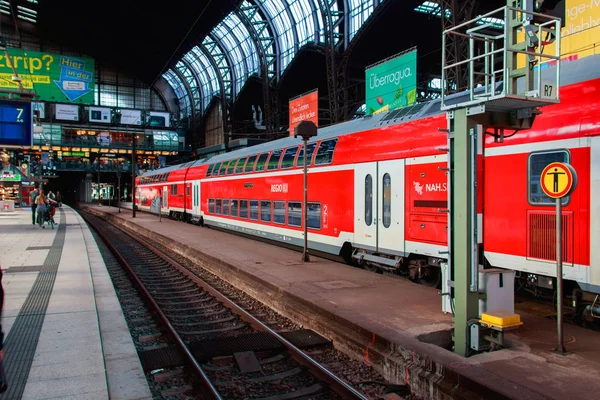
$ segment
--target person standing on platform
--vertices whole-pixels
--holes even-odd
[[[58,203],[58,207],[61,208],[62,206],[62,199],[59,191],[57,191],[56,196],[56,202]]]
[[[39,185],[37,182],[35,185],[35,189],[31,192],[30,193],[30,204],[32,212],[32,225],[35,225],[36,221],[36,218],[37,198],[39,194]]]
[[[44,221],[45,219],[45,215],[47,211],[46,203],[46,199],[44,195],[44,193],[42,189],[40,189],[39,194],[36,201],[37,206],[38,220],[39,226],[45,229]]]

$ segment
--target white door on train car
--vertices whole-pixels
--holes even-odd
[[[168,202],[169,190],[168,186],[163,186],[162,195],[162,208],[166,210],[168,209]]]
[[[390,254],[403,255],[404,247],[404,220],[405,170],[405,160],[393,160],[378,163],[377,173],[378,179],[376,186],[377,190],[377,247],[379,252]]]
[[[355,190],[355,207],[354,214],[355,218],[354,225],[354,245],[359,248],[373,251],[377,251],[377,162],[358,164],[355,168],[355,180],[354,184]]]
[[[590,182],[590,203],[591,207],[590,218],[591,222],[590,241],[590,277],[589,283],[596,286],[600,286],[600,250],[597,244],[600,243],[600,157],[600,137],[591,137],[591,159]],[[582,185],[581,181],[579,184]]]
[[[192,214],[196,216],[196,215],[200,215],[200,185],[198,181],[197,181],[192,184],[193,191],[192,189]]]

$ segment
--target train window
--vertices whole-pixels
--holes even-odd
[[[293,167],[295,158],[299,147],[297,146],[290,148],[286,149],[286,150],[282,159],[281,164],[281,169],[288,169]]]
[[[188,183],[186,186],[186,196],[190,196],[191,190],[191,184]]]
[[[267,169],[270,170],[277,170],[278,168],[280,158],[283,151],[284,150],[280,149],[272,152],[271,156],[268,162],[268,166]]]
[[[269,201],[261,201],[260,208],[261,217],[261,221],[267,222],[271,222],[271,202]]]
[[[219,174],[219,176],[225,176],[228,168],[229,162],[223,162],[220,169]]]
[[[284,225],[285,223],[285,208],[286,210],[285,202],[281,201],[275,201],[274,204],[273,222],[277,224],[281,224]]]
[[[308,216],[308,220],[307,227],[312,229],[321,230],[321,203],[311,203],[307,203]]]
[[[212,174],[213,177],[219,176],[218,175],[220,169],[221,163],[216,163],[216,164],[213,169]]]
[[[253,156],[249,156],[244,169],[244,173],[252,173],[254,169],[255,162],[257,157],[257,155],[251,155]]]
[[[232,199],[231,202],[231,211],[231,216],[234,217],[238,217],[238,200],[236,199]]]
[[[257,172],[261,172],[265,170],[266,164],[269,154],[270,153],[262,153],[259,157],[256,163],[255,171]]]
[[[231,175],[234,174],[235,170],[236,163],[239,159],[237,161],[235,160],[231,160],[231,162],[229,164],[227,171],[227,175]]]
[[[235,174],[239,174],[243,173],[244,165],[247,158],[240,158],[237,163],[236,166],[235,170]]]
[[[382,201],[383,215],[383,219],[382,221],[385,228],[389,228],[391,224],[391,177],[387,172],[383,177],[383,196]]]
[[[240,218],[248,218],[248,201],[246,200],[240,200]]]
[[[222,210],[222,214],[226,216],[230,215],[229,214],[229,199],[223,199]]]
[[[288,202],[288,225],[302,227],[302,203],[298,202]]]
[[[216,199],[215,214],[221,214],[222,212],[222,200],[220,199]]]
[[[373,204],[372,200],[373,196],[373,183],[372,178],[369,173],[365,178],[365,223],[367,226],[371,226],[373,218],[373,211],[372,213]]]
[[[173,185],[172,185],[170,189],[171,195],[175,196],[176,194],[177,196],[177,185],[175,184]]]
[[[250,203],[250,219],[254,220],[258,220],[259,216],[258,217],[259,211],[259,205],[257,200],[251,200]]]
[[[208,200],[209,209],[209,213],[214,214],[215,208],[215,200],[211,198],[211,199]]]
[[[311,165],[312,159],[313,154],[316,147],[316,143],[311,143],[306,146],[307,152],[307,167]],[[296,167],[303,168],[304,166],[304,151],[301,146],[300,152],[297,159],[296,166]]]
[[[528,191],[529,203],[532,205],[551,205],[555,204],[555,200],[544,194],[540,186],[540,178],[544,168],[549,164],[553,162],[559,162],[570,163],[570,153],[566,150],[554,150],[552,151],[548,151],[532,153],[529,155],[528,166]],[[563,205],[568,203],[570,196],[565,196],[562,200]]]
[[[326,140],[321,142],[316,155],[314,163],[316,165],[323,165],[332,163],[333,159],[334,152],[338,139],[336,138],[334,139]]]

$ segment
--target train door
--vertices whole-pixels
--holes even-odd
[[[168,205],[169,187],[167,186],[163,186],[162,195],[162,208],[166,210],[168,210]]]
[[[377,251],[389,254],[403,254],[404,248],[404,216],[405,160],[393,160],[378,163],[377,172],[377,203]]]
[[[356,165],[355,171],[355,208],[354,213],[355,217],[354,226],[354,243],[355,247],[373,251],[377,251],[377,195],[377,162]]]
[[[194,216],[200,215],[200,186],[199,181],[197,181],[192,184],[193,189],[192,194],[193,192],[192,201],[192,212]]]
[[[600,243],[600,213],[600,137],[596,136],[591,138],[591,162],[590,191],[590,201],[591,209],[590,216],[591,222],[590,226],[591,230],[590,235],[591,250],[590,267],[590,281],[593,285],[600,286],[600,250],[597,244]],[[579,185],[582,185],[581,180]]]

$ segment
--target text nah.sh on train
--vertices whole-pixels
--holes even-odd
[[[272,184],[271,187],[271,192],[274,193],[288,193],[288,183],[283,183],[281,184]]]
[[[423,192],[446,192],[447,190],[447,183],[428,183],[424,185],[419,182],[415,181],[413,181],[413,186],[415,190],[419,195],[423,195]]]

